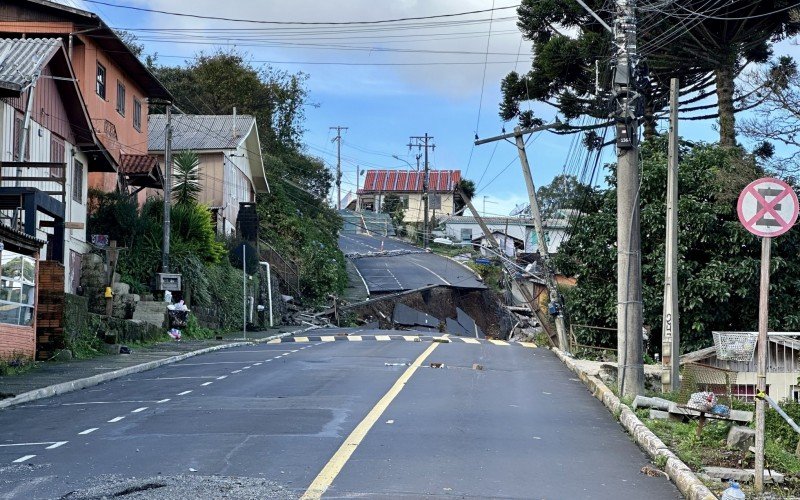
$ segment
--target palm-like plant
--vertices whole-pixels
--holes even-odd
[[[198,153],[188,150],[176,154],[173,161],[174,169],[173,177],[175,183],[172,191],[173,199],[177,205],[193,204],[197,202],[199,194],[202,190],[201,182],[200,163]]]

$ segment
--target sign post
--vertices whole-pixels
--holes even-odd
[[[750,183],[739,196],[737,208],[739,220],[748,231],[762,238],[760,277],[757,359],[757,393],[766,393],[768,339],[767,335],[768,321],[769,270],[771,247],[771,239],[788,231],[796,222],[798,215],[798,199],[793,189],[786,182],[773,178],[763,178]],[[756,492],[762,493],[764,484],[765,405],[764,400],[756,397],[756,445],[754,485]]]

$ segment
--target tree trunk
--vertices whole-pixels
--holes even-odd
[[[656,122],[654,115],[654,111],[652,101],[648,99],[645,102],[644,108],[643,125],[643,135],[645,140],[649,140],[653,138],[657,135]]]
[[[735,113],[733,101],[734,88],[733,69],[732,64],[721,66],[715,70],[717,95],[718,99],[720,145],[724,147],[734,147],[736,144],[735,119]]]

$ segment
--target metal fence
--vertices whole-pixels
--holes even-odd
[[[259,239],[259,247],[260,259],[269,263],[272,271],[285,283],[289,291],[297,296],[301,296],[300,277],[299,265],[285,258],[266,242]]]
[[[617,353],[616,347],[611,347],[611,343],[604,338],[608,334],[605,332],[614,332],[613,338],[613,342],[616,343],[616,328],[601,327],[579,324],[570,324],[570,344],[571,352],[575,357],[582,358],[607,360],[611,358],[616,359]]]

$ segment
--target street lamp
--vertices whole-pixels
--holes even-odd
[[[406,160],[402,158],[397,155],[392,155],[393,158],[397,160],[401,161],[407,164],[409,167],[410,168],[418,171],[420,169],[419,168],[418,164],[416,168]],[[417,157],[417,160],[419,160],[419,157]]]

